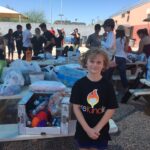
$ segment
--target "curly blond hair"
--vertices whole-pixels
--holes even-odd
[[[99,55],[103,57],[104,59],[104,66],[103,71],[104,71],[108,68],[109,64],[109,59],[107,54],[104,50],[100,49],[91,49],[87,51],[80,56],[79,61],[80,63],[83,68],[86,68],[87,60],[89,59],[93,59],[97,57]]]

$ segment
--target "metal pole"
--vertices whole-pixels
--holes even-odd
[[[53,19],[52,14],[53,16],[52,11],[52,0],[51,1],[51,24],[52,26],[52,21]]]
[[[61,0],[60,13],[60,15],[59,15],[61,18],[61,25],[62,23],[63,11],[62,9],[63,5],[63,4],[62,0]]]
[[[21,15],[19,15],[19,23],[21,23]]]

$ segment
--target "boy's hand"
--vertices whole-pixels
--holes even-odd
[[[86,132],[90,138],[94,140],[98,139],[99,135],[100,135],[99,132],[98,132],[93,128],[89,128],[91,129],[87,130],[87,132]]]

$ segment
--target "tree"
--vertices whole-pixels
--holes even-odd
[[[31,22],[38,23],[47,22],[45,18],[45,15],[43,11],[39,11],[31,10],[33,11],[29,11],[24,13],[28,18],[28,20],[26,21]]]

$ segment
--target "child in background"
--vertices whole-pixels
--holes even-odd
[[[13,56],[15,48],[14,42],[13,31],[12,29],[9,29],[8,32],[4,37],[7,41],[8,51],[8,58],[10,61],[10,54],[11,56],[11,60],[13,60]]]
[[[78,144],[80,150],[102,150],[106,149],[108,145],[108,141],[110,140],[109,129],[109,120],[113,115],[115,111],[115,110],[118,106],[116,99],[115,93],[112,84],[107,80],[106,80],[102,77],[102,73],[108,66],[109,60],[107,54],[103,51],[98,49],[94,50],[90,50],[85,53],[80,57],[81,65],[88,70],[88,72],[87,76],[80,79],[76,82],[72,89],[71,97],[69,102],[73,103],[73,108],[77,121],[76,129],[75,138]]]

